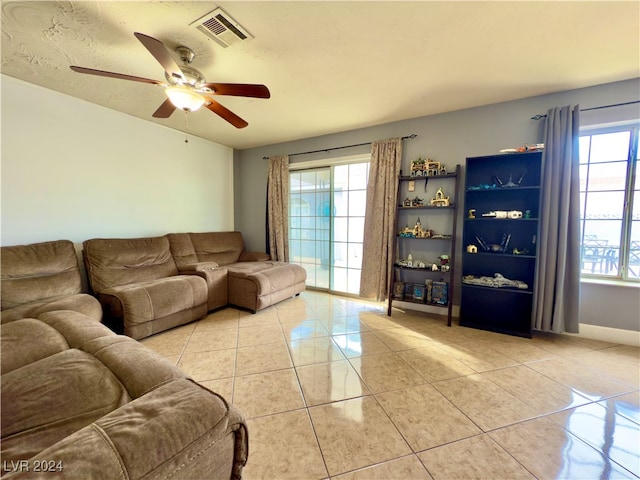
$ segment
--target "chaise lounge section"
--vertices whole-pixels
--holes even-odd
[[[209,310],[228,304],[254,312],[265,308],[300,293],[305,290],[306,272],[300,265],[270,260],[270,256],[266,253],[246,251],[241,231],[226,232],[180,233],[168,234],[172,253],[179,269],[222,269],[226,274],[228,297],[224,303],[220,295],[215,303],[210,302]],[[218,286],[213,289],[221,289],[225,286]]]

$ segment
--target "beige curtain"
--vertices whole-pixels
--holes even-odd
[[[267,196],[267,217],[269,250],[272,260],[283,261],[289,261],[288,221],[289,199],[289,160],[288,156],[274,156],[269,158],[269,162]]]
[[[402,138],[396,138],[372,142],[372,152],[367,190],[367,202],[365,215],[362,270],[361,275],[360,295],[367,298],[374,298],[378,301],[383,301],[387,298],[389,282],[392,274],[393,247],[395,239],[395,221],[397,198],[398,177],[401,165],[402,155]]]

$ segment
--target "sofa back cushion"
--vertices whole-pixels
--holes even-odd
[[[4,310],[25,304],[50,298],[81,293],[82,289],[81,278],[78,261],[73,243],[68,240],[59,240],[25,245],[1,247],[1,309]]]
[[[166,236],[125,239],[93,239],[83,242],[83,255],[90,285],[95,293],[99,293],[108,288],[144,282],[173,276],[178,274],[177,268],[170,251],[168,238]]]
[[[199,261],[197,256],[189,233],[172,233],[167,235],[168,241],[169,239],[171,253],[176,264],[179,269],[187,265],[192,265],[200,262]]]
[[[241,253],[245,250],[243,238],[241,232],[220,232],[198,233],[191,233],[190,236],[199,262],[215,262],[222,266],[237,262]]]
[[[194,233],[172,234],[167,235],[171,241],[171,248],[174,255],[180,256],[185,263],[206,262],[214,262],[221,266],[228,265],[237,262],[245,247],[241,232],[233,231],[235,232],[216,232]]]

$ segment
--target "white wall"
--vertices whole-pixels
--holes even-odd
[[[96,237],[130,237],[160,235],[170,232],[232,230],[234,226],[233,187],[233,150],[229,147],[191,136],[186,146],[183,133],[3,75],[1,79],[1,155],[2,245],[12,245],[66,238],[77,243]]]

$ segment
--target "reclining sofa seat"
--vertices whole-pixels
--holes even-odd
[[[1,261],[1,307],[0,322],[5,323],[25,317],[34,317],[45,312],[59,310],[72,310],[82,313],[99,322],[102,320],[102,309],[100,303],[92,296],[83,291],[79,262],[74,245],[70,240],[58,240],[24,245],[1,247],[0,255]]]
[[[228,292],[228,304],[255,312],[300,293],[305,290],[306,272],[300,265],[270,260],[270,256],[266,253],[245,251],[245,246],[241,232],[227,232],[181,233],[168,234],[172,253],[180,269],[208,269],[223,268],[225,272]],[[222,297],[217,300],[216,306],[222,306]]]
[[[241,414],[221,397],[193,381],[164,357],[130,338],[118,335],[88,317],[72,311],[54,311],[32,318],[21,319],[2,325],[1,336],[1,443],[2,479],[66,477],[77,479],[105,478],[150,479],[239,479],[248,454],[248,441],[246,424]],[[32,471],[37,464],[47,466],[48,470],[39,473]]]
[[[83,242],[83,254],[90,286],[103,307],[105,323],[118,333],[123,333],[135,339],[140,339],[202,317],[207,313],[207,282],[198,275],[180,275],[170,251],[169,242],[166,236],[125,239],[91,239]]]

